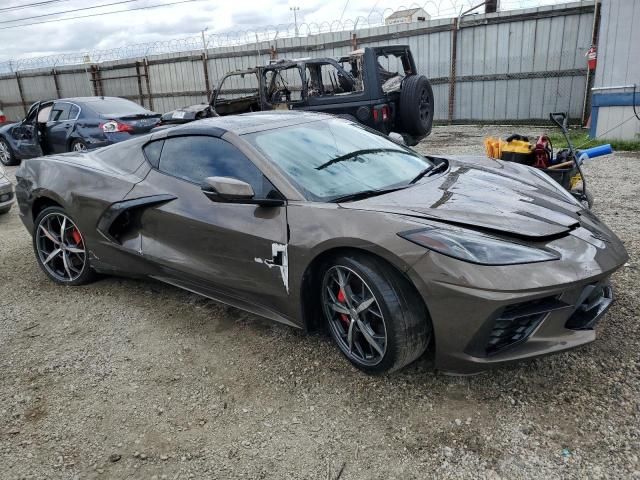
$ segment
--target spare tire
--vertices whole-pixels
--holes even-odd
[[[402,84],[400,95],[399,108],[399,116],[401,125],[404,133],[420,136],[428,135],[431,131],[432,127],[434,112],[434,101],[432,88],[428,79],[424,76],[411,75],[405,78]]]

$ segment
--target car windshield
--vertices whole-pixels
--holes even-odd
[[[333,119],[247,134],[246,138],[290,177],[311,201],[328,202],[362,192],[383,191],[389,189],[407,186],[424,170],[433,166],[431,161],[381,135],[369,131],[353,123],[337,119]]]
[[[120,116],[129,115],[145,114],[152,113],[137,104],[128,100],[119,98],[106,98],[103,100],[99,100],[86,102],[86,104],[90,109],[99,114],[106,115]]]

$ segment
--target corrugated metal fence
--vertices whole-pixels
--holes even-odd
[[[161,55],[95,64],[26,71],[0,76],[0,106],[8,117],[15,119],[22,117],[30,104],[38,100],[93,95],[120,96],[134,100],[155,111],[164,112],[183,106],[206,101],[208,95],[226,72],[268,63],[271,58],[336,57],[349,53],[356,42],[358,47],[404,44],[410,45],[421,73],[426,74],[432,81],[436,103],[435,121],[479,121],[494,122],[546,120],[551,111],[569,111],[571,118],[581,118],[586,81],[586,61],[584,55],[590,44],[594,6],[593,0],[553,6],[463,17],[456,28],[456,18],[357,30],[357,37],[348,32],[330,33],[234,47],[210,49],[205,52]]]

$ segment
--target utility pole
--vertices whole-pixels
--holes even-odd
[[[296,6],[292,6],[294,7],[290,7],[290,11],[293,11],[294,16],[295,30],[295,36],[298,37],[299,35],[298,25],[297,18],[297,13],[300,9],[300,7]]]

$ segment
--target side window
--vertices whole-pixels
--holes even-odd
[[[78,106],[72,104],[70,108],[69,115],[69,119],[71,120],[75,120],[78,116],[80,112],[80,110]]]
[[[67,103],[55,103],[52,108],[49,117],[49,121],[61,121],[68,120],[71,107],[71,104]]]
[[[302,98],[302,72],[296,65],[292,67],[272,70],[268,70],[264,74],[267,101],[272,104],[283,104],[291,102],[299,102]]]
[[[266,198],[274,188],[264,176],[261,171],[234,146],[224,140],[212,137],[202,136],[186,136],[166,139],[162,148],[160,159],[159,170],[173,176],[201,185],[207,177],[217,176],[237,178],[248,183],[253,187],[256,197],[261,198]]]
[[[161,153],[163,148],[164,140],[159,140],[150,143],[143,147],[143,151],[145,156],[148,161],[156,170],[159,166]]]

